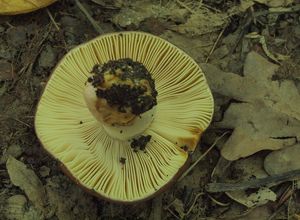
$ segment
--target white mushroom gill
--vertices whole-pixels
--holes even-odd
[[[102,196],[111,200],[129,202],[134,202],[148,198],[169,183],[185,163],[188,157],[188,151],[194,151],[201,134],[208,126],[212,117],[213,109],[213,99],[205,78],[199,66],[185,53],[165,40],[149,34],[138,32],[123,32],[103,35],[70,51],[56,67],[45,89],[38,106],[35,120],[36,132],[45,149],[62,163],[63,163],[71,174],[80,184]],[[87,107],[83,95],[84,85],[90,75],[91,68],[96,64],[101,64],[123,58],[129,58],[143,64],[152,75],[158,93],[154,119],[142,134],[151,136],[151,140],[147,145],[145,151],[134,152],[127,140],[120,140],[111,137],[93,116]],[[126,158],[125,163],[120,163],[120,158]]]

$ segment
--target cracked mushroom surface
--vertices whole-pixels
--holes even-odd
[[[195,149],[202,133],[208,126],[211,120],[213,112],[213,99],[204,75],[197,63],[179,48],[160,38],[150,34],[139,32],[122,32],[103,35],[71,50],[59,63],[54,70],[50,78],[38,105],[35,120],[35,127],[37,135],[45,149],[59,161],[61,162],[67,174],[71,176],[77,183],[95,194],[112,201],[129,203],[148,199],[160,192],[177,179],[184,170],[190,155]]]

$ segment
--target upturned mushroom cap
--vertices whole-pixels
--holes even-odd
[[[177,47],[158,37],[143,32],[122,32],[103,35],[71,50],[57,65],[46,87],[38,105],[35,120],[35,127],[37,135],[45,149],[59,161],[63,164],[67,172],[76,182],[95,194],[113,201],[124,202],[135,202],[147,199],[164,189],[180,175],[188,160],[189,154],[193,152],[203,131],[207,128],[211,120],[213,112],[213,99],[204,75],[200,68],[194,60]],[[84,95],[87,80],[91,75],[91,71],[95,64],[104,64],[112,60],[126,59],[131,59],[144,65],[154,79],[157,92],[157,101],[153,119],[145,119],[149,124],[141,129],[139,134],[146,145],[143,149],[137,151],[131,148],[137,144],[137,139],[131,135],[127,137],[122,136],[125,131],[119,133],[109,134],[105,125],[95,118],[87,106]],[[134,126],[134,130],[142,124],[138,122]],[[128,129],[125,125],[124,130]]]
[[[0,0],[0,15],[13,15],[26,13],[37,10],[41,8],[45,7],[53,3],[58,0]]]

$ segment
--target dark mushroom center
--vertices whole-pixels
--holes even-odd
[[[96,94],[98,98],[101,98],[106,100],[109,106],[115,108],[122,113],[131,113],[135,115],[139,115],[153,108],[157,103],[157,92],[155,88],[154,80],[144,65],[139,62],[134,61],[130,59],[121,59],[117,60],[112,60],[102,65],[95,64],[91,73],[94,75],[88,78],[88,82],[92,84],[96,90]]]

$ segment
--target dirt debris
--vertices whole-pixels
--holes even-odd
[[[244,76],[242,77],[236,74],[228,73],[223,73],[214,67],[208,64],[203,64],[202,67],[206,73],[209,82],[213,91],[223,94],[241,102],[242,103],[232,103],[227,110],[222,121],[215,124],[215,126],[223,128],[234,128],[233,133],[227,142],[223,147],[221,152],[224,157],[229,160],[234,160],[248,156],[261,150],[276,150],[288,146],[294,145],[299,140],[300,118],[299,108],[300,110],[299,94],[294,82],[286,80],[280,83],[277,81],[272,81],[272,77],[279,66],[271,63],[256,53],[252,52],[248,54],[244,67]]]

